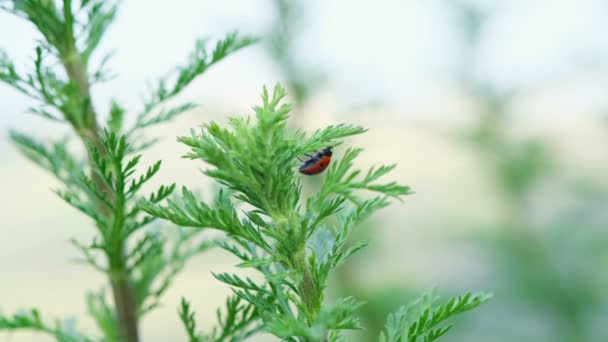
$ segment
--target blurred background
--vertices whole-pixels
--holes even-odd
[[[445,296],[466,290],[494,292],[494,300],[463,318],[445,341],[608,341],[608,117],[608,2],[597,0],[458,0],[298,1],[276,0],[254,1],[159,1],[125,0],[100,50],[117,50],[109,65],[119,77],[92,90],[100,113],[107,113],[112,97],[135,113],[142,108],[141,97],[147,85],[184,60],[198,37],[218,38],[233,29],[264,38],[259,44],[237,53],[194,82],[177,101],[192,100],[200,104],[196,110],[150,133],[164,140],[144,156],[147,162],[161,158],[164,163],[156,184],[176,181],[209,192],[212,184],[200,174],[198,164],[179,158],[186,150],[174,138],[209,120],[224,122],[228,116],[251,114],[251,106],[258,104],[261,87],[279,82],[288,88],[294,108],[290,125],[310,131],[329,124],[346,122],[369,127],[369,133],[347,141],[336,153],[337,159],[346,146],[365,147],[359,166],[398,162],[393,179],[411,186],[417,193],[375,215],[359,228],[357,238],[370,240],[370,246],[341,268],[331,281],[330,297],[353,295],[368,302],[360,312],[366,330],[357,335],[360,341],[375,341],[388,313],[435,285]],[[64,127],[24,113],[31,101],[0,83],[0,211],[0,311],[7,313],[37,305],[47,316],[70,317],[85,331],[94,331],[94,323],[86,315],[84,300],[86,289],[98,289],[105,279],[91,269],[69,261],[78,255],[67,239],[93,236],[88,220],[60,200],[51,190],[60,186],[53,178],[26,160],[8,143],[8,129],[16,128],[48,138],[71,133]],[[186,339],[176,312],[180,296],[190,298],[203,328],[213,325],[215,311],[230,290],[212,278],[210,271],[231,271],[236,260],[216,249],[192,260],[163,299],[164,305],[142,321],[143,341],[170,341]],[[37,36],[31,25],[0,12],[0,45],[22,66],[30,66]],[[43,336],[20,334],[0,336],[0,341],[47,341]],[[315,181],[304,183],[313,192]]]

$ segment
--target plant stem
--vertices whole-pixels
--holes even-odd
[[[110,266],[110,271],[109,275],[115,304],[116,313],[119,335],[122,341],[129,342],[139,342],[138,331],[137,305],[134,290],[130,281],[129,271],[125,264],[123,231],[124,221],[125,198],[124,193],[124,180],[121,176],[116,178],[116,189],[113,218],[113,223],[111,228],[108,255]],[[118,169],[122,166],[117,163],[113,168]]]
[[[293,256],[292,262],[297,272],[303,277],[298,286],[299,294],[306,308],[306,316],[309,323],[313,322],[319,307],[319,295],[307,263],[306,258],[305,248],[301,248]]]
[[[110,270],[109,277],[114,298],[118,331],[122,341],[127,342],[135,342],[139,341],[138,330],[138,320],[136,310],[136,303],[133,289],[130,282],[128,273],[125,267],[121,267],[119,268]]]
[[[106,152],[101,140],[96,113],[91,100],[90,88],[87,67],[76,47],[73,29],[71,0],[64,0],[64,14],[68,30],[64,49],[60,49],[62,64],[71,83],[76,87],[75,98],[70,108],[65,108],[66,116],[83,143],[93,145],[103,157]],[[103,215],[112,220],[113,224],[110,240],[111,248],[106,252],[110,266],[108,275],[113,295],[116,313],[117,327],[121,341],[128,342],[138,342],[138,321],[135,295],[125,263],[123,243],[121,239],[121,233],[123,222],[122,211],[124,207],[124,199],[119,195],[115,200],[116,207],[120,214],[113,213],[103,203],[96,201],[98,208]],[[111,196],[113,192],[100,176],[93,171],[91,176],[99,190]],[[96,166],[89,149],[87,149],[90,168],[95,170]]]
[[[297,286],[300,298],[304,304],[306,318],[309,325],[313,323],[320,306],[319,295],[315,282],[310,272],[306,256],[306,231],[297,229],[299,225],[297,214],[293,211],[286,214],[277,214],[280,210],[268,210],[276,214],[271,215],[274,221],[286,235],[291,237],[290,242],[286,244],[290,246],[289,250],[294,250],[295,252],[289,256],[290,266],[302,278]],[[296,234],[293,232],[299,232]]]

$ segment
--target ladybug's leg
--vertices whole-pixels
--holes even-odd
[[[304,153],[304,155],[305,155],[309,158],[313,158],[313,155],[307,154],[309,153]],[[297,158],[300,162],[304,162],[307,160],[303,160],[298,157]]]

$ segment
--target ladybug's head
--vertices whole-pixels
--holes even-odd
[[[332,156],[333,148],[333,147],[329,146],[331,147],[327,147],[321,150],[321,153],[324,155],[332,157],[330,156]]]

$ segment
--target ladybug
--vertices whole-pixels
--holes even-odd
[[[309,159],[302,161],[303,165],[299,168],[299,172],[306,175],[314,175],[318,174],[322,172],[327,168],[331,161],[333,147],[326,147],[313,155],[305,154]]]

